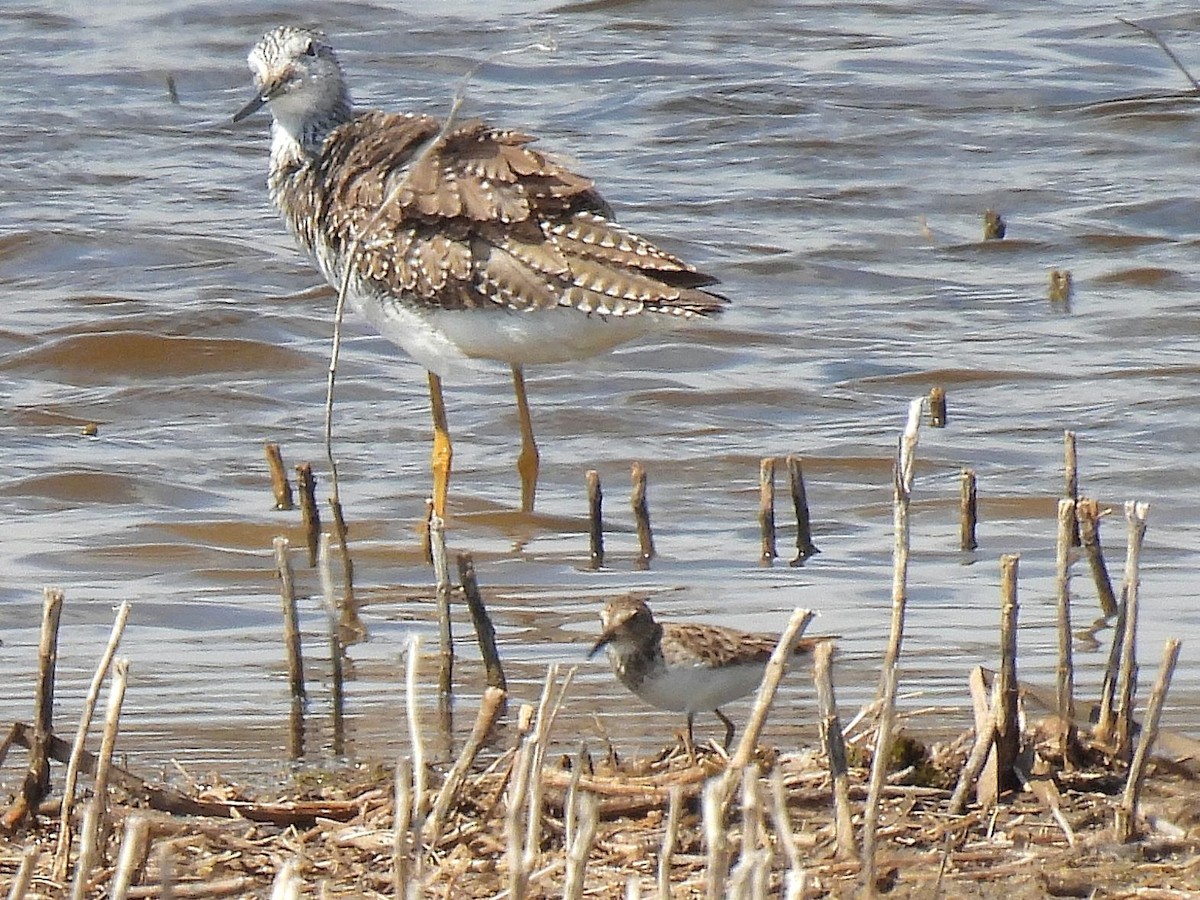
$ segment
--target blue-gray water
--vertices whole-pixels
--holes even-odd
[[[1138,16],[1200,73],[1200,16],[1171,4],[860,2],[830,4],[653,2],[404,5],[227,3],[9,4],[0,13],[3,165],[0,169],[0,522],[0,722],[29,717],[42,585],[67,590],[60,649],[60,729],[68,731],[119,600],[134,603],[122,654],[133,660],[122,744],[135,762],[266,772],[285,755],[287,704],[271,537],[300,535],[296,514],[273,513],[261,443],[278,440],[289,464],[311,459],[326,494],[321,431],[333,296],[286,236],[265,198],[266,116],[233,127],[228,118],[250,94],[244,53],[266,28],[283,21],[320,22],[335,39],[361,105],[444,112],[466,69],[493,56],[468,85],[465,113],[529,131],[595,179],[622,219],[720,277],[733,305],[720,323],[654,338],[591,361],[528,373],[544,466],[537,521],[516,517],[516,423],[506,374],[447,391],[456,448],[450,545],[475,552],[518,699],[532,700],[547,662],[581,665],[557,732],[567,745],[607,730],[621,747],[661,746],[674,723],[621,692],[603,664],[583,659],[604,596],[644,588],[661,615],[776,631],[796,605],[821,611],[813,630],[841,633],[838,692],[847,713],[873,693],[891,611],[891,458],[909,399],[940,383],[949,393],[950,427],[920,434],[903,687],[909,705],[957,708],[916,727],[966,728],[966,673],[996,658],[999,555],[1021,553],[1021,676],[1049,684],[1054,670],[1054,499],[1061,490],[1062,430],[1078,431],[1082,490],[1115,508],[1103,531],[1114,578],[1122,573],[1125,499],[1152,504],[1142,567],[1140,658],[1148,682],[1168,636],[1185,641],[1167,716],[1172,727],[1200,731],[1200,658],[1197,654],[1200,442],[1200,248],[1195,99],[1105,103],[1190,87],[1159,48],[1115,17]],[[409,633],[436,640],[430,571],[418,563],[416,528],[428,489],[428,415],[423,372],[351,318],[340,371],[335,440],[370,642],[351,650],[350,755],[389,759],[405,742],[399,656]],[[803,455],[820,554],[802,569],[757,566],[757,460],[787,452]],[[584,471],[602,472],[609,521],[628,528],[628,466],[645,461],[659,556],[648,573],[634,571],[632,533],[609,533],[607,570],[586,572]],[[812,695],[797,672],[773,717],[776,741],[811,740]],[[979,473],[980,550],[958,553],[958,472],[967,465]],[[325,669],[317,577],[300,569],[309,667]],[[469,721],[480,678],[467,618],[460,614],[460,726]],[[1094,695],[1109,630],[1096,650],[1077,647],[1080,692]],[[1083,628],[1099,615],[1086,568],[1077,564],[1075,620]],[[327,737],[327,693],[319,677],[312,687],[313,753]],[[1048,272],[1071,269],[1076,292],[1069,306],[1047,300]],[[999,209],[1009,224],[1004,242],[981,242],[983,210]],[[781,543],[787,553],[792,515],[780,504]]]

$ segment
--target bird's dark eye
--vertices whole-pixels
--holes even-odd
[[[313,57],[317,56],[317,48],[315,42],[310,40],[306,46],[304,53],[308,56]]]

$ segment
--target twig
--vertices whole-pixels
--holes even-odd
[[[1132,752],[1134,723],[1133,710],[1137,676],[1136,644],[1139,609],[1140,555],[1145,536],[1149,504],[1129,501],[1124,505],[1128,528],[1127,553],[1122,594],[1126,611],[1126,626],[1124,631],[1117,708],[1117,754],[1123,759],[1130,759]]]
[[[110,636],[93,676],[85,700],[66,772],[60,815],[60,827],[55,855],[54,872],[56,881],[65,882],[68,873],[70,852],[73,833],[71,826],[71,816],[74,806],[76,789],[81,761],[102,685],[120,643],[131,609],[129,602],[125,601],[119,606]]]
[[[791,562],[791,566],[801,566],[810,557],[820,552],[812,540],[812,532],[810,515],[800,456],[788,455],[787,462],[790,489],[797,522],[797,533],[796,537],[797,555]]]
[[[1139,741],[1131,763],[1126,784],[1116,816],[1116,829],[1118,840],[1124,842],[1131,839],[1135,828],[1140,791],[1143,784],[1150,755],[1158,735],[1161,713],[1178,658],[1181,642],[1176,639],[1169,639],[1165,644],[1158,674],[1150,695]]]
[[[639,544],[639,552],[636,562],[637,569],[647,569],[655,554],[646,494],[647,480],[645,469],[641,462],[633,462],[632,467],[632,487],[631,504],[634,516]]]
[[[1081,542],[1087,556],[1097,591],[1102,613],[1106,617],[1110,617],[1117,613],[1117,603],[1101,547],[1099,532],[1100,511],[1098,502],[1088,498],[1079,498],[1076,505],[1076,510],[1080,531]]]
[[[595,470],[589,470],[586,474],[589,514],[589,524],[590,568],[595,569],[602,568],[604,560],[603,525],[602,518],[602,503],[603,497],[599,473]]]
[[[393,824],[393,893],[398,900],[406,900],[410,896],[411,868],[413,860],[413,852],[411,828],[412,816],[412,760],[408,757],[402,757],[397,763],[394,781]]]
[[[315,480],[310,463],[303,463],[296,466],[297,484],[300,496],[301,513],[308,552],[308,564],[310,568],[315,567],[317,563],[321,530],[320,516],[315,497]]]
[[[295,701],[306,701],[302,648],[298,616],[294,571],[291,563],[290,544],[286,537],[277,536],[273,542],[277,574],[280,580],[280,589],[283,618],[284,641],[286,652],[291,697]]]
[[[426,841],[432,849],[437,847],[449,808],[456,799],[469,771],[503,709],[507,693],[498,687],[488,687],[484,693],[472,732],[454,765],[446,775],[425,825]]]
[[[774,504],[775,500],[775,458],[767,457],[760,461],[760,498],[759,519],[761,538],[760,563],[769,567],[777,555],[776,546],[776,530]]]
[[[910,539],[909,511],[923,398],[917,398],[910,403],[906,427],[900,440],[894,475],[894,552],[892,596],[892,615],[889,641],[884,660],[879,695],[881,705],[867,801],[863,819],[863,850],[862,889],[868,896],[874,894],[876,879],[876,843],[879,809],[890,752],[894,722],[898,675],[897,668],[902,645],[905,609],[907,600],[907,574]]]

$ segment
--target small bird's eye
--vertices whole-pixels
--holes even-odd
[[[307,45],[304,52],[306,56],[315,57],[317,54],[317,48],[315,42],[310,40]]]

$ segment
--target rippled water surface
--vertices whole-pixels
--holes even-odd
[[[584,659],[605,596],[644,589],[661,616],[776,631],[795,605],[821,610],[814,631],[839,632],[838,699],[854,708],[874,692],[891,608],[891,459],[908,401],[938,383],[949,393],[950,427],[922,431],[915,491],[904,685],[908,706],[952,706],[934,725],[965,727],[966,673],[996,658],[999,555],[1021,553],[1022,677],[1048,685],[1054,670],[1054,504],[1061,485],[1063,429],[1078,431],[1082,489],[1117,511],[1103,528],[1113,574],[1122,572],[1125,499],[1152,504],[1142,568],[1140,656],[1148,680],[1168,636],[1185,641],[1167,716],[1172,727],[1200,731],[1196,550],[1200,549],[1200,337],[1196,100],[1165,54],[1115,16],[1139,16],[1200,72],[1200,16],[1166,3],[724,3],[595,1],[491,5],[306,4],[302,15],[334,36],[360,104],[444,112],[465,70],[491,57],[469,84],[465,112],[532,132],[596,180],[622,220],[719,276],[733,305],[718,324],[663,334],[596,359],[528,373],[544,467],[537,517],[516,515],[516,422],[506,372],[447,390],[456,447],[450,546],[474,552],[517,698],[532,700],[548,662],[580,665],[559,729],[566,744],[608,733],[623,748],[661,746],[674,723],[620,691],[604,664]],[[135,762],[272,772],[284,757],[288,706],[271,538],[301,538],[297,514],[273,512],[261,443],[279,441],[289,464],[311,459],[326,493],[322,419],[333,297],[287,237],[265,198],[266,116],[233,127],[228,118],[250,94],[244,54],[262,32],[290,15],[284,4],[7,4],[1,12],[4,167],[0,167],[0,517],[0,721],[29,718],[42,586],[65,588],[59,683],[61,723],[74,717],[119,600],[134,604],[122,652],[132,660],[122,744]],[[352,648],[348,755],[389,759],[404,745],[401,651],[412,632],[436,642],[430,570],[421,563],[416,529],[429,487],[427,398],[423,371],[351,318],[339,376],[335,440],[369,642]],[[758,566],[757,475],[761,456],[802,454],[820,554],[802,568]],[[625,495],[632,461],[646,462],[659,559],[639,573]],[[610,524],[608,568],[586,570],[584,471],[600,470]],[[773,738],[785,746],[812,739],[812,690],[794,674],[775,713]],[[979,473],[980,550],[958,552],[958,476],[967,465]],[[317,574],[299,569],[310,670],[328,668]],[[466,614],[459,616],[459,728],[468,723],[481,678]],[[329,694],[319,675],[312,686],[310,756],[327,759]],[[1076,647],[1081,691],[1094,694],[1110,631]],[[1075,619],[1081,629],[1100,615],[1086,570],[1077,565]],[[1068,305],[1047,300],[1047,275],[1054,267],[1072,270],[1076,292]],[[982,242],[984,209],[1003,212],[1008,238]],[[794,537],[787,507],[780,509],[781,544]]]

